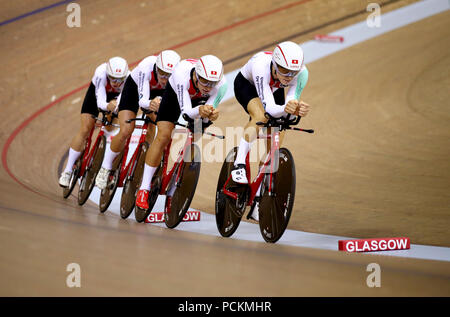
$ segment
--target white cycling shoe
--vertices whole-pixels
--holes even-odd
[[[100,189],[102,190],[106,188],[107,187],[108,179],[110,174],[110,170],[107,169],[102,167],[99,171],[95,181],[95,185]]]
[[[72,174],[72,172],[62,172],[62,173],[59,179],[59,185],[62,187],[67,187],[69,186]]]
[[[231,175],[234,182],[241,184],[248,184],[248,182],[246,174],[246,165],[244,164],[239,164],[234,167],[235,168],[231,171]]]

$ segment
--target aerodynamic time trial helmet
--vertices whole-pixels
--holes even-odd
[[[128,65],[126,60],[120,57],[114,57],[110,59],[109,59],[106,70],[109,77],[118,79],[125,78],[128,74]]]
[[[303,65],[304,60],[304,56],[302,48],[297,44],[291,41],[287,41],[281,43],[277,45],[273,52],[272,56],[272,60],[275,64],[284,68],[291,71],[289,75],[296,75],[301,69]]]
[[[171,50],[164,50],[157,56],[156,65],[161,71],[165,73],[170,74],[172,73],[175,66],[177,65],[181,58],[180,57],[175,51]]]
[[[219,82],[223,76],[223,64],[220,59],[213,55],[205,55],[200,58],[197,62],[195,66],[195,70],[198,76],[210,82],[215,83]]]

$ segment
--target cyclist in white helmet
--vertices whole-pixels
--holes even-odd
[[[126,60],[120,57],[113,57],[106,63],[104,63],[97,67],[83,102],[81,110],[81,123],[79,131],[73,138],[70,145],[68,160],[65,168],[60,177],[59,182],[60,186],[67,187],[69,184],[74,164],[84,150],[85,145],[85,141],[95,123],[91,115],[98,116],[99,110],[114,112],[117,106],[116,99],[122,91],[126,77],[129,73],[128,65]]]
[[[174,70],[173,75],[170,77],[168,87],[164,93],[157,117],[157,123],[158,131],[155,139],[146,154],[146,162],[143,174],[142,182],[136,200],[136,205],[143,209],[148,209],[148,197],[152,179],[157,167],[161,161],[164,149],[171,139],[173,130],[177,121],[181,114],[186,114],[192,119],[201,118],[205,121],[209,120],[213,121],[217,120],[219,113],[217,109],[219,104],[226,92],[227,84],[225,77],[223,77],[223,65],[221,60],[215,56],[211,55],[207,55],[197,59],[187,59],[180,62]]]
[[[112,167],[113,161],[123,149],[127,140],[132,134],[135,126],[134,121],[130,123],[126,123],[127,120],[136,118],[139,107],[156,112],[158,111],[162,96],[174,68],[180,60],[180,56],[174,50],[164,50],[156,56],[151,56],[144,58],[132,72],[126,81],[120,97],[118,108],[118,115],[120,126],[118,134],[113,137],[110,146],[106,148],[105,155],[103,162],[96,179],[96,186],[101,189],[105,189]],[[154,139],[155,129],[154,124],[149,124],[146,136],[146,140],[150,145]],[[152,120],[156,120],[156,115],[153,113],[148,115]]]
[[[289,115],[300,116],[306,116],[309,110],[309,105],[300,100],[300,95],[308,80],[308,71],[304,63],[304,56],[301,47],[296,43],[288,41],[277,45],[273,52],[260,52],[254,55],[241,69],[234,82],[234,90],[236,98],[250,116],[250,120],[245,127],[243,139],[241,138],[231,177],[236,184],[248,184],[245,167],[245,160],[252,142],[256,139],[260,126],[256,125],[257,122],[267,122],[266,112],[275,118]],[[251,217],[258,221],[258,211],[256,207]],[[280,137],[280,144],[285,133],[281,132]],[[284,88],[287,88],[286,96]]]

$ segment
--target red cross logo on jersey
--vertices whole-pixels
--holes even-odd
[[[292,64],[294,64],[298,65],[298,60],[292,60]]]
[[[215,71],[211,71],[211,75],[217,75],[217,72]]]

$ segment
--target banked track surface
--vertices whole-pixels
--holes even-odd
[[[1,169],[1,269],[2,295],[133,295],[188,296],[204,295],[265,296],[338,295],[444,295],[449,293],[448,269],[445,263],[347,254],[202,236],[124,221],[111,214],[99,215],[94,205],[78,207],[73,199],[64,201],[57,186],[56,166],[78,124],[79,105],[84,93],[82,89],[25,125],[9,146],[7,160],[10,173],[31,190],[26,189]],[[448,13],[434,17],[309,65],[311,74],[318,74],[305,90],[304,99],[316,106],[304,124],[322,132],[315,138],[288,140],[286,146],[292,149],[302,148],[298,170],[303,177],[296,201],[302,201],[302,209],[293,219],[291,226],[306,231],[366,237],[383,233],[409,235],[415,243],[448,245],[448,195],[444,191],[448,186],[448,167],[444,160],[447,140],[445,90],[439,89],[445,82],[438,70],[448,68],[447,50],[443,47]],[[1,35],[5,43],[12,43],[9,50],[1,49],[2,57],[11,62],[6,65],[9,74],[3,92],[2,109],[9,116],[2,129],[2,147],[16,127],[54,96],[62,96],[75,87],[80,87],[91,75],[92,69],[110,55],[121,55],[133,62],[158,50],[184,42],[188,34],[199,31],[188,17],[181,24],[182,9],[177,16],[168,18],[169,28],[165,37],[151,37],[139,32],[139,26],[162,27],[151,16],[159,13],[157,9],[144,13],[141,6],[118,7],[122,14],[136,17],[136,21],[112,25],[109,21],[115,16],[114,3],[99,2],[94,4],[82,3],[85,25],[76,31],[64,26],[65,12],[54,9],[3,27]],[[255,20],[241,29],[228,30],[177,49],[183,57],[197,56],[210,52],[226,59],[236,55],[234,47],[245,49],[272,42],[280,30],[256,37],[262,22]],[[213,210],[210,192],[219,169],[212,165],[203,169],[193,206],[203,210]],[[312,1],[302,4],[303,11],[287,10],[261,20],[273,24],[291,14],[308,14],[330,20],[334,18],[332,9]],[[240,4],[231,3],[216,25],[225,27],[238,11],[242,20],[270,9],[272,4],[260,2],[260,8],[239,11]],[[239,125],[245,120],[234,101],[221,105],[222,116],[216,126]],[[73,262],[79,263],[83,271],[83,287],[76,290],[65,287],[66,265]],[[367,288],[365,267],[371,262],[377,262],[383,267],[383,287],[376,290]],[[443,102],[425,112],[419,105],[431,103],[441,93]],[[426,123],[434,123],[428,133],[419,133],[415,126]],[[407,52],[425,46],[430,48],[413,57]],[[371,53],[386,57],[381,62],[371,64]],[[244,58],[226,66],[233,69],[245,62]],[[401,41],[414,33],[416,41]],[[245,37],[255,39],[252,43],[243,43]],[[414,85],[426,87],[425,91],[415,89]],[[307,36],[292,39],[301,42]],[[405,201],[411,207],[404,211]],[[111,41],[99,40],[109,36]],[[210,284],[222,286],[211,289]],[[422,147],[412,146],[419,141]],[[357,65],[368,65],[364,70]],[[394,170],[399,177],[392,178]]]

